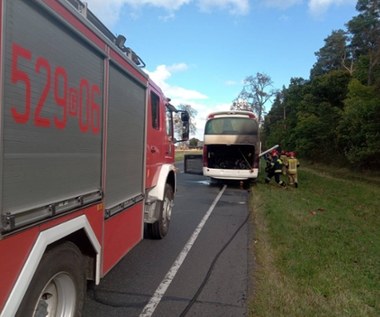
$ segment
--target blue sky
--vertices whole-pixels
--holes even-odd
[[[324,45],[324,40],[333,30],[345,29],[345,23],[358,14],[355,8],[357,0],[106,0],[86,0],[89,9],[116,35],[122,34],[127,38],[126,46],[131,47],[146,63],[146,70],[157,84],[159,84],[175,106],[182,103],[189,104],[199,112],[196,119],[197,134],[190,136],[202,139],[203,128],[206,116],[210,112],[228,109],[243,87],[243,82],[245,78],[258,72],[267,74],[272,78],[274,90],[289,86],[291,77],[302,77],[308,80],[310,70],[316,61],[315,53]],[[267,103],[266,110],[270,110],[271,104]]]

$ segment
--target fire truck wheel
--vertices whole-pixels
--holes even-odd
[[[72,317],[81,316],[81,312],[84,301],[86,289],[86,281],[84,269],[83,257],[76,245],[70,242],[66,242],[47,251],[43,257],[34,275],[17,313],[16,317],[36,316],[63,316]]]
[[[172,211],[174,203],[173,202],[174,197],[172,185],[166,184],[165,187],[164,200],[157,202],[156,208],[160,208],[160,216],[159,220],[152,224],[148,224],[147,227],[149,236],[154,239],[162,239],[167,235],[169,228],[171,216]]]

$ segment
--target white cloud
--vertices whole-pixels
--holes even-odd
[[[331,6],[351,5],[356,3],[357,0],[260,0],[266,6],[279,9],[286,9],[299,4],[307,3],[310,13],[315,16],[319,16],[326,12]]]
[[[310,13],[315,16],[319,16],[326,12],[331,6],[338,6],[351,4],[356,3],[356,0],[309,0],[308,5]]]
[[[230,86],[235,86],[239,84],[240,84],[240,83],[234,80],[228,80],[223,83],[227,86],[232,87]]]
[[[104,23],[109,26],[113,25],[119,20],[122,7],[125,5],[132,7],[135,11],[129,14],[136,16],[136,11],[142,8],[146,6],[151,6],[163,9],[167,11],[166,14],[161,17],[161,20],[167,20],[174,17],[174,12],[186,5],[191,3],[195,3],[203,10],[209,11],[215,8],[228,10],[232,14],[247,14],[249,11],[249,0],[107,0],[106,6],[104,0],[83,0],[88,4],[88,8],[97,15],[98,18]]]
[[[195,136],[191,136],[189,137],[194,137],[200,140],[203,140],[204,127],[206,122],[206,119],[209,114],[213,112],[220,111],[224,111],[229,110],[231,105],[230,103],[226,104],[217,104],[210,106],[200,103],[192,103],[191,105],[193,108],[197,110],[197,115],[195,119],[195,124],[197,129],[196,134]]]
[[[137,10],[145,6],[152,6],[165,9],[169,13],[161,18],[162,20],[166,20],[173,17],[173,12],[179,9],[184,5],[189,3],[194,0],[107,0],[106,6],[104,0],[83,0],[88,4],[88,8],[104,23],[109,26],[113,25],[119,20],[122,7],[127,4],[135,10],[129,13],[131,16],[136,18],[137,14],[136,15]]]
[[[197,115],[194,120],[195,125],[197,129],[196,133],[193,137],[203,140],[204,124],[209,113],[217,111],[228,110],[230,109],[231,103],[210,105],[208,100],[208,96],[199,91],[178,86],[171,85],[169,81],[176,73],[186,71],[190,68],[186,63],[177,63],[179,64],[167,65],[158,65],[154,71],[149,71],[145,70],[152,79],[163,91],[165,95],[171,99],[171,103],[175,106],[182,104],[189,104],[197,111]]]
[[[83,0],[92,6],[100,7],[104,10],[107,6],[120,7],[124,5],[129,5],[133,7],[139,7],[148,5],[161,8],[173,10],[177,10],[184,5],[189,3],[194,0],[107,0],[106,6],[104,0]]]
[[[88,5],[89,9],[96,14],[99,19],[108,26],[114,25],[119,20],[121,11],[124,5],[128,5],[133,9],[129,14],[134,17],[138,16],[138,11],[147,6],[152,6],[166,10],[160,18],[164,21],[174,18],[175,12],[184,6],[192,3],[198,5],[200,10],[209,12],[215,9],[221,9],[229,11],[230,14],[244,15],[248,14],[250,9],[250,0],[107,0],[107,5],[104,4],[104,0],[84,0]],[[310,13],[315,16],[319,16],[326,12],[332,6],[351,5],[356,3],[357,0],[260,0],[262,4],[271,8],[286,9],[303,3],[307,3]]]
[[[202,10],[209,11],[213,9],[214,8],[227,9],[231,14],[244,15],[248,14],[249,12],[249,0],[198,0],[198,4],[201,9]]]
[[[197,114],[194,120],[195,125],[196,127],[196,131],[195,135],[191,135],[190,138],[194,137],[200,140],[203,140],[204,129],[207,117],[210,113],[220,111],[226,111],[230,110],[231,104],[232,103],[219,104],[215,104],[211,106],[200,103],[192,103],[190,104],[197,112]]]
[[[299,4],[303,2],[303,0],[266,0],[262,0],[262,3],[267,6],[270,7],[274,8],[285,9],[295,5]]]
[[[112,0],[107,2],[107,5],[104,5],[104,0],[84,0],[87,4],[89,10],[90,10],[104,23],[108,26],[113,25],[118,21],[121,8],[123,6],[124,2],[123,0]]]
[[[179,72],[186,71],[188,69],[188,65],[184,63],[177,63],[179,64],[174,64],[170,66],[167,67],[167,69],[171,72]]]
[[[180,63],[178,64],[174,64],[169,66],[165,65],[161,65],[157,66],[155,70],[151,72],[146,70],[146,71],[152,79],[163,91],[165,95],[171,99],[173,104],[177,105],[183,103],[192,104],[196,100],[203,100],[208,98],[207,96],[198,91],[178,86],[173,86],[168,83],[169,78],[175,73],[185,71],[189,68],[185,63]]]
[[[125,0],[123,1],[134,6],[149,5],[165,8],[165,9],[176,10],[180,8],[182,6],[191,2],[193,0]]]

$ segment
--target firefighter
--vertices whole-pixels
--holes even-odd
[[[271,172],[272,168],[272,157],[270,153],[268,153],[264,155],[266,163],[265,171],[267,174],[267,178]]]
[[[288,160],[287,152],[284,150],[281,151],[280,159],[282,162],[282,173],[285,177],[287,174],[287,158]]]
[[[297,170],[300,165],[298,160],[295,156],[295,153],[293,152],[289,152],[289,157],[287,161],[286,167],[287,169],[287,173],[289,181],[289,185],[294,185],[297,189],[298,185],[298,172]]]
[[[285,186],[285,182],[281,180],[282,168],[282,162],[276,150],[273,150],[271,154],[271,159],[267,164],[266,170],[267,172],[267,176],[265,180],[266,183],[269,183],[272,177],[274,176],[275,180],[276,183],[282,186]]]

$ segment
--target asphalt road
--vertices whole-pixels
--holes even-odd
[[[152,316],[157,317],[195,316],[230,317],[246,316],[248,285],[248,256],[247,191],[239,188],[238,184],[210,185],[204,176],[178,173],[178,186],[169,234],[162,240],[154,240],[144,239],[119,262],[97,287],[91,286],[88,291],[84,309],[84,317]],[[180,255],[182,263],[176,265],[173,272],[173,264]],[[146,305],[153,302],[154,308],[149,310]],[[155,292],[160,285],[158,297]],[[193,237],[192,246],[188,241]],[[198,226],[203,223],[203,228]]]

